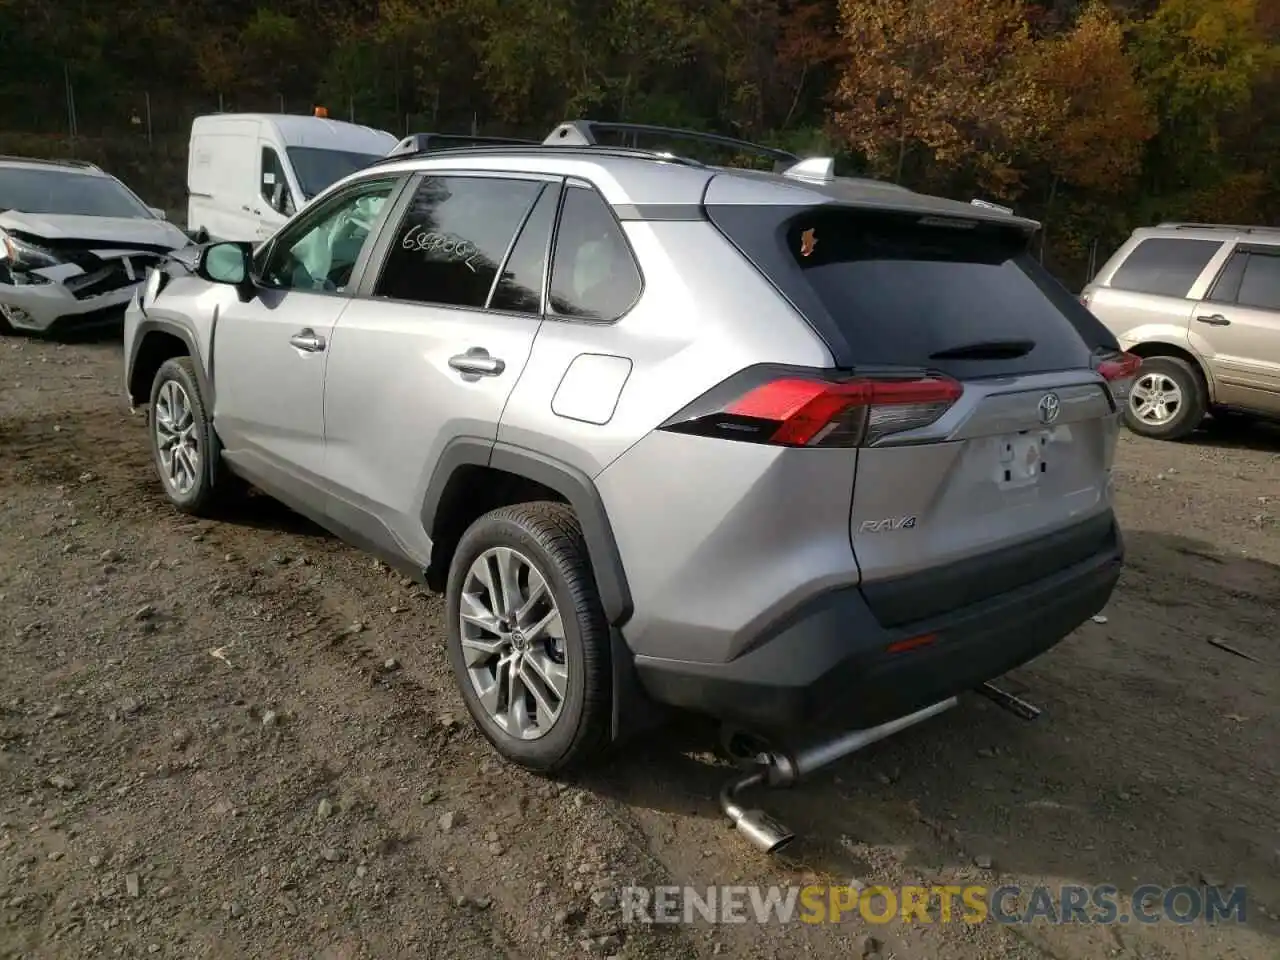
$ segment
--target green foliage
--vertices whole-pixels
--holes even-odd
[[[1164,0],[1151,16],[1135,25],[1130,49],[1142,84],[1162,124],[1151,148],[1147,183],[1158,192],[1210,189],[1217,180],[1230,176],[1221,135],[1222,123],[1232,114],[1248,108],[1257,82],[1277,64],[1277,46],[1266,37],[1259,24],[1257,0]]]

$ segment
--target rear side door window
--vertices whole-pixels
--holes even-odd
[[[623,316],[638,300],[644,284],[629,245],[613,212],[594,188],[571,183],[566,190],[558,226],[550,279],[549,315],[598,322],[612,322]]]
[[[561,191],[560,183],[549,183],[542,190],[509,253],[489,301],[489,309],[533,315],[541,315],[548,254],[554,224]]]
[[[1241,284],[1249,255],[1246,251],[1237,250],[1232,254],[1214,282],[1206,298],[1210,302],[1229,304],[1235,303]]]
[[[1280,256],[1251,250],[1248,256],[1240,283],[1236,301],[1239,306],[1272,311],[1280,311]]]
[[[484,309],[498,279],[498,273],[518,232],[546,184],[539,180],[460,176],[428,176],[421,181],[392,237],[373,291],[373,297],[441,306]]]
[[[1112,276],[1109,286],[1114,289],[1140,293],[1181,298],[1186,296],[1214,255],[1221,249],[1222,241],[1197,239],[1161,238],[1148,238],[1139,243]]]

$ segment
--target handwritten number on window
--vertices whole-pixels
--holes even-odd
[[[435,258],[462,263],[475,274],[477,270],[474,261],[478,253],[476,246],[470,241],[440,233],[426,231],[419,225],[414,225],[406,233],[401,242],[402,249],[432,254]]]

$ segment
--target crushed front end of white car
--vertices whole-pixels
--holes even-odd
[[[73,218],[31,217],[12,211],[0,215],[0,316],[13,330],[41,333],[118,321],[124,308],[146,276],[148,269],[159,264],[168,253],[189,243],[185,235],[164,220],[112,222],[114,218]],[[106,220],[96,224],[79,223],[60,230],[54,219]]]
[[[93,165],[82,161],[0,157],[0,332],[50,333],[116,321],[151,267],[158,265],[170,252],[187,246],[192,241],[159,211],[148,206],[122,182]]]

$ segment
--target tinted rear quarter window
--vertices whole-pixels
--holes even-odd
[[[1221,247],[1223,241],[1169,238],[1148,238],[1140,242],[1130,253],[1111,278],[1110,287],[1126,291],[1183,298],[1212,258]]]
[[[596,191],[583,186],[571,185],[566,191],[562,207],[550,277],[550,309],[555,316],[594,321],[614,321],[628,311],[639,297],[642,289],[642,279],[628,244],[612,211]]]

